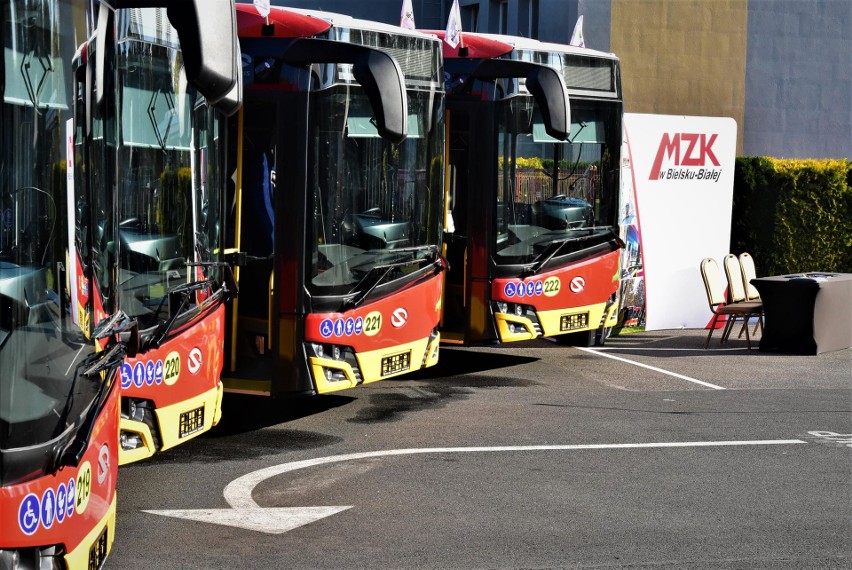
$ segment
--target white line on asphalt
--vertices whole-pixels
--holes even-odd
[[[163,516],[215,524],[271,534],[280,534],[349,509],[353,506],[289,507],[262,508],[252,499],[252,492],[258,484],[269,478],[300,469],[339,462],[379,457],[426,454],[474,452],[508,452],[553,450],[557,451],[574,450],[589,450],[741,446],[760,446],[808,443],[803,440],[758,440],[702,442],[671,442],[647,443],[558,445],[400,449],[346,454],[280,464],[249,473],[231,482],[223,491],[230,508],[224,509],[144,510],[148,513]]]
[[[633,350],[650,351],[667,352],[674,351],[697,352],[704,354],[708,354],[708,352],[700,348],[665,348],[653,347],[631,346],[625,346],[615,347],[605,346],[603,347],[595,348],[589,350],[598,351],[628,351]],[[748,351],[748,347],[743,347],[739,348],[714,348],[711,352],[732,351]]]
[[[587,450],[670,448],[755,446],[801,444],[808,442],[800,439],[784,439],[778,440],[699,441],[693,442],[661,442],[641,443],[550,445],[471,447],[424,448],[396,449],[329,456],[275,465],[249,473],[234,480],[226,486],[223,493],[226,501],[233,509],[261,509],[252,497],[253,489],[260,483],[272,477],[302,469],[339,462],[382,457],[424,454],[485,452],[564,451]]]
[[[609,354],[607,354],[600,350],[582,347],[573,347],[579,350],[600,356],[612,359],[644,368],[677,378],[701,385],[712,389],[723,390],[726,388],[693,378],[656,367],[651,366],[627,359]]]

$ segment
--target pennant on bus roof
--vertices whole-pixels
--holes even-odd
[[[571,39],[569,43],[570,45],[584,48],[585,46],[582,27],[583,27],[583,15],[580,15],[575,25]]]
[[[254,0],[253,3],[259,15],[263,18],[267,18],[271,11],[270,0]]]
[[[447,24],[445,38],[445,42],[455,49],[459,44],[461,40],[462,25],[458,0],[454,0],[453,4],[451,8]]]
[[[400,27],[412,30],[416,29],[412,3],[412,0],[403,0],[400,18]]]

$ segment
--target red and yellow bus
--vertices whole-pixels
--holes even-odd
[[[120,464],[125,464],[174,447],[212,428],[221,415],[225,303],[235,291],[227,285],[230,268],[222,258],[222,231],[226,117],[239,106],[239,92],[217,100],[215,105],[188,79],[186,70],[194,54],[182,46],[164,8],[130,8],[119,11],[112,23],[118,46],[108,83],[119,93],[114,111],[115,144],[103,150],[105,168],[115,173],[115,191],[96,194],[94,208],[98,213],[115,207],[116,224],[98,224],[104,259],[95,269],[117,276],[114,288],[100,292],[111,306],[123,312],[137,326],[140,350],[121,365]],[[238,73],[238,50],[235,37],[235,14],[230,11],[215,49],[223,48],[235,81]],[[226,1],[218,6],[199,4],[202,10],[234,10]]]
[[[120,379],[118,372],[125,359],[141,350],[139,327],[116,303],[118,283],[115,259],[120,253],[114,230],[118,163],[109,159],[122,124],[117,114],[119,89],[130,70],[115,67],[122,47],[116,41],[115,22],[126,16],[121,0],[105,4],[67,0],[12,0],[3,3],[0,36],[4,49],[1,77],[0,152],[0,567],[14,569],[49,568],[100,569],[112,546],[115,531],[117,470],[119,461]],[[199,55],[214,35],[217,42],[227,33],[233,36],[233,8],[229,0],[218,3],[213,12],[200,15],[199,4],[191,1],[169,6],[169,16],[189,42],[184,50]],[[200,57],[186,74],[187,83],[195,85],[213,100],[233,98],[235,61],[233,57],[224,66]],[[211,1],[204,0],[204,9],[213,9]]]
[[[622,106],[618,58],[610,54],[522,38],[464,33],[462,43],[454,49],[444,41],[445,69],[447,73],[447,121],[449,153],[447,195],[448,225],[454,228],[443,235],[449,267],[441,340],[461,344],[487,344],[552,337],[558,342],[581,343],[601,342],[618,317],[619,255],[623,246],[618,227]]]
[[[232,307],[224,377],[226,391],[279,396],[333,392],[431,366],[437,362],[444,265],[440,252],[443,217],[444,131],[443,74],[440,43],[436,38],[390,26],[327,13],[273,7],[267,19],[260,16],[253,5],[237,5],[246,102],[232,127],[237,139],[231,163],[237,171],[237,195],[232,227],[240,297]]]

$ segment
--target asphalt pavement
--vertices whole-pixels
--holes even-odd
[[[641,332],[612,338],[602,348],[588,349],[560,346],[544,340],[487,348],[443,348],[437,367],[331,395],[285,401],[226,394],[222,422],[209,434],[119,471],[117,537],[106,568],[377,568],[541,569],[546,568],[718,568],[723,569],[852,568],[852,349],[808,357],[747,351],[744,339],[703,349],[704,330]]]

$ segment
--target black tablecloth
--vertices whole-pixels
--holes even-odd
[[[814,272],[752,279],[751,283],[758,289],[764,306],[765,328],[760,343],[760,350],[801,354],[815,354],[852,347],[852,274],[828,273],[818,273]]]

